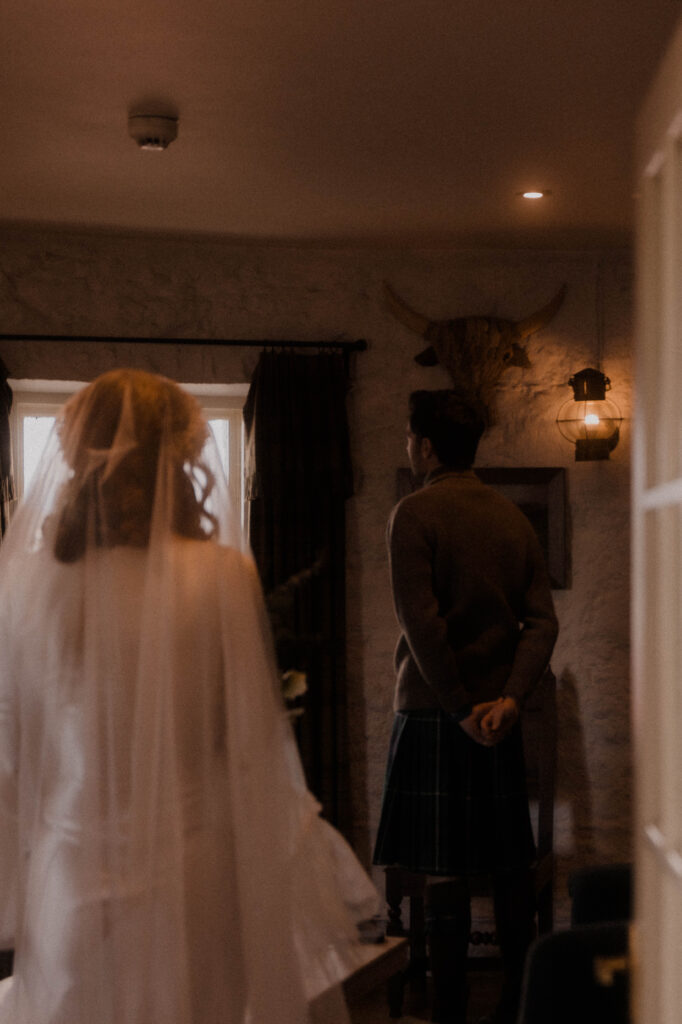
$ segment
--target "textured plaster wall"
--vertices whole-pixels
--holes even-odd
[[[559,778],[556,837],[560,874],[557,899],[560,921],[566,921],[565,874],[580,863],[630,858],[629,619],[629,422],[625,419],[620,443],[609,462],[577,464],[554,424],[557,408],[569,396],[568,377],[596,361],[596,279],[602,274],[605,334],[603,369],[613,382],[613,395],[627,418],[631,412],[632,268],[627,254],[613,253],[242,247],[216,241],[15,231],[4,231],[0,251],[0,334],[16,333],[316,340],[367,338],[370,349],[354,358],[354,382],[349,407],[357,486],[348,508],[348,654],[357,849],[367,859],[377,822],[387,743],[391,725],[392,655],[396,634],[387,574],[383,529],[396,494],[396,468],[405,465],[405,400],[413,388],[448,386],[441,368],[421,368],[412,361],[421,343],[387,313],[382,302],[382,280],[387,280],[412,304],[431,317],[484,313],[520,318],[546,303],[564,281],[568,288],[565,304],[551,325],[529,340],[530,369],[508,369],[500,385],[497,423],[481,444],[478,463],[491,466],[566,466],[569,588],[554,593],[562,630],[552,663],[559,682]],[[0,342],[0,353],[14,378],[89,379],[113,365],[138,365],[187,381],[246,381],[257,357],[255,350],[165,345],[16,342]]]

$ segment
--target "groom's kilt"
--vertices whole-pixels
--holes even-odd
[[[528,806],[521,728],[519,722],[505,739],[490,749],[472,741],[455,721],[439,709],[396,713],[389,754],[381,815],[373,863],[399,866],[412,871],[438,875],[452,875],[511,870],[531,865],[536,854]]]

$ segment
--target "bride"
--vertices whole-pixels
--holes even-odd
[[[376,892],[342,838],[318,817],[318,806],[305,787],[298,755],[283,707],[256,570],[231,507],[201,411],[193,398],[169,380],[137,370],[107,372],[73,397],[61,411],[51,444],[0,551],[0,948],[15,948],[15,972],[0,1004],[0,1024],[305,1024],[313,997],[341,981],[358,962],[357,921],[377,912]]]

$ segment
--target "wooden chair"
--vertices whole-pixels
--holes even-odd
[[[534,810],[537,859],[533,869],[538,934],[551,932],[553,925],[554,858],[553,845],[557,734],[556,699],[556,678],[549,668],[525,704],[522,718],[529,802]],[[426,937],[424,897],[426,879],[424,875],[389,866],[385,871],[385,893],[388,911],[387,934],[407,936],[411,954],[407,970],[392,980],[389,986],[389,1009],[391,1017],[399,1017],[402,1013],[403,993],[406,982],[417,991],[425,992],[428,959]],[[476,876],[470,880],[471,896],[487,896],[492,894],[491,879]],[[473,945],[495,944],[495,934],[474,932],[471,938]],[[409,924],[406,928],[402,919],[402,907],[405,900],[409,901]],[[482,957],[470,958],[481,963]],[[486,965],[490,965],[490,958],[485,958]]]

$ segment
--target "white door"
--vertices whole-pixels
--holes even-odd
[[[635,1020],[640,1024],[679,1024],[682,1020],[682,29],[680,25],[640,116],[638,127],[638,295],[636,369],[636,411],[633,434],[633,661],[635,762],[637,773],[636,822],[636,904],[634,992]]]

